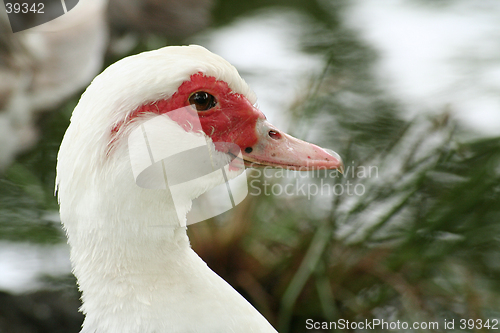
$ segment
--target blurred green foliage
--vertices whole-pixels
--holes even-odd
[[[498,319],[500,239],[500,138],[468,139],[472,136],[454,123],[450,107],[435,111],[436,116],[420,116],[409,121],[405,116],[406,110],[378,86],[371,72],[377,54],[359,40],[356,34],[340,24],[338,7],[331,5],[328,17],[305,34],[303,44],[305,50],[323,55],[328,59],[326,69],[310,86],[310,90],[301,96],[292,110],[292,134],[335,149],[350,168],[343,177],[325,178],[333,185],[361,184],[365,190],[362,196],[335,196],[330,203],[305,198],[278,196],[247,197],[250,202],[227,215],[214,218],[211,237],[204,240],[194,237],[193,246],[200,249],[202,256],[225,251],[206,249],[206,242],[217,240],[222,226],[240,222],[240,229],[233,227],[234,241],[222,246],[226,251],[240,247],[239,259],[230,260],[237,269],[236,273],[221,269],[222,274],[257,306],[276,326],[280,332],[305,332],[306,319],[310,318],[320,321],[362,321],[376,318],[395,321],[437,321],[444,332],[444,320],[475,319]],[[376,167],[376,177],[357,177],[359,170]],[[192,235],[200,229],[210,229],[208,225],[192,226]],[[246,254],[245,267],[239,267],[237,263]],[[462,330],[456,324],[455,331],[488,331],[484,329]],[[209,266],[218,267],[217,263],[209,260]]]
[[[40,243],[57,243],[65,240],[65,236],[61,229],[58,214],[56,213],[58,209],[57,200],[54,195],[55,183],[55,169],[58,149],[64,133],[69,123],[69,117],[77,101],[76,97],[61,106],[59,110],[45,114],[39,119],[38,124],[40,131],[40,137],[38,143],[30,150],[17,157],[15,162],[0,176],[0,239],[16,241],[26,241]]]

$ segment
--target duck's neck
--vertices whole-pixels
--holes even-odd
[[[82,293],[83,304],[82,309],[86,316],[82,332],[121,332],[196,332],[275,332],[271,325],[241,296],[230,286],[210,269],[205,264],[190,247],[185,227],[175,227],[151,221],[141,228],[134,227],[145,223],[146,217],[142,216],[142,222],[134,221],[134,217],[122,214],[121,221],[102,221],[96,224],[94,219],[92,224],[100,227],[85,230],[85,221],[79,221],[78,237],[73,237],[69,231],[74,268]]]
[[[209,275],[214,275],[190,248],[185,228],[152,227],[134,235],[118,230],[111,232],[89,232],[85,247],[72,244],[72,258],[76,275],[82,292],[83,305],[82,310],[86,315],[83,332],[162,332],[171,322],[178,309],[183,309],[187,293],[186,286],[197,289]],[[181,315],[189,309],[181,310]],[[195,294],[189,297],[199,297]]]

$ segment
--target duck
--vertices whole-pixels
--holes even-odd
[[[275,167],[295,170],[336,169],[342,172],[343,164],[339,154],[293,137],[271,125],[257,106],[256,96],[232,65],[221,57],[198,45],[170,46],[124,58],[108,67],[92,81],[81,97],[71,116],[70,124],[62,140],[57,159],[56,190],[60,208],[60,217],[70,245],[70,257],[81,295],[81,311],[85,316],[81,333],[115,333],[256,332],[261,333],[276,332],[273,326],[241,295],[207,266],[191,247],[187,233],[186,216],[191,209],[193,200],[209,190],[241,175],[244,168]],[[131,162],[132,146],[140,145],[131,139],[155,119],[162,119],[155,124],[158,141],[155,146],[166,147],[163,153],[170,156],[197,142],[204,142],[225,172],[212,172],[180,183],[181,190],[174,193],[163,187],[138,186],[135,163]],[[163,160],[165,164],[186,163],[190,161],[172,158]],[[179,172],[190,173],[194,167],[178,165]]]

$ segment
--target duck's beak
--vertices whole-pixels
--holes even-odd
[[[336,169],[343,173],[344,169],[344,165],[340,156],[332,150],[322,148],[313,144],[295,138],[277,129],[272,125],[263,119],[259,119],[256,124],[256,129],[258,141],[251,147],[246,147],[242,152],[245,165],[252,167],[263,167],[267,166],[304,171],[322,169]]]

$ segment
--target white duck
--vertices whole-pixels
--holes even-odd
[[[136,185],[129,157],[127,138],[134,129],[153,117],[183,107],[191,107],[200,120],[203,130],[199,132],[182,125],[183,120],[169,120],[164,131],[182,131],[193,137],[203,136],[211,146],[215,142],[232,142],[240,147],[246,164],[308,169],[319,167],[342,169],[340,156],[280,132],[267,122],[264,115],[255,107],[256,97],[232,65],[220,57],[199,46],[168,47],[125,58],[112,65],[93,80],[76,107],[59,150],[56,181],[62,221],[68,235],[73,266],[82,294],[84,321],[82,332],[112,333],[187,332],[276,332],[269,322],[226,282],[211,270],[190,247],[184,224],[193,199],[214,186],[224,182],[220,177],[209,177],[186,184],[180,204],[174,209],[165,190],[144,189]],[[227,156],[223,149],[215,148],[221,156]],[[237,174],[230,170],[228,178]],[[178,215],[184,220],[179,225]]]

